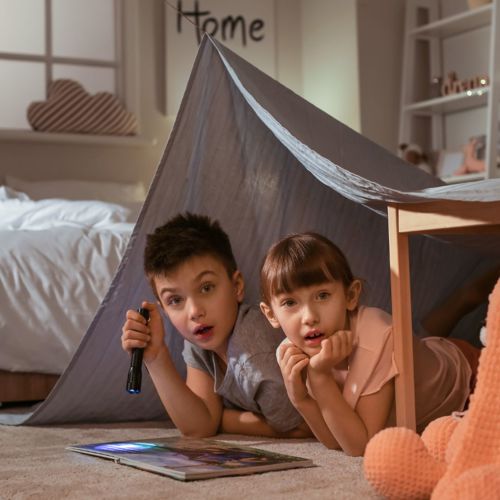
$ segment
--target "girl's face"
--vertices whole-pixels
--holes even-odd
[[[331,336],[338,330],[349,330],[348,312],[356,309],[361,289],[361,284],[358,280],[354,280],[346,291],[341,281],[332,280],[324,283],[298,288],[289,293],[284,293],[272,296],[270,305],[261,302],[261,309],[274,328],[281,327],[289,340],[308,355],[313,356],[319,352],[322,340]]]

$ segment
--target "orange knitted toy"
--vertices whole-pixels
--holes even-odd
[[[490,296],[486,327],[488,334],[487,345],[481,354],[475,391],[471,398],[468,412],[464,414],[439,418],[428,425],[421,437],[406,428],[388,428],[376,434],[369,442],[366,448],[364,460],[365,477],[379,493],[390,499],[414,500],[432,497],[432,500],[467,500],[500,499],[500,279]]]

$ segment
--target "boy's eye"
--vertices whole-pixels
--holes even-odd
[[[169,306],[178,306],[182,301],[182,297],[178,296],[174,295],[176,296],[171,296],[167,298],[166,304]]]
[[[212,291],[215,287],[216,286],[212,283],[204,283],[201,287],[201,292],[204,293],[208,293]]]

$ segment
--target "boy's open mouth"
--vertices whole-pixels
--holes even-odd
[[[201,325],[194,330],[194,334],[197,338],[201,339],[209,337],[213,332],[213,327],[209,325]]]

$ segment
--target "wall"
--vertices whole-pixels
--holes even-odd
[[[399,71],[396,66],[387,73],[389,86],[382,86],[383,76],[373,61],[384,56],[392,43],[398,44],[397,15],[391,16],[391,10],[399,0],[376,0],[384,3],[384,8],[378,11],[378,20],[384,23],[384,39],[374,43],[380,34],[374,21],[360,20],[360,12],[373,12],[369,0],[358,0],[358,11],[353,0],[274,0],[275,16],[276,78],[285,85],[348,125],[387,147],[394,147],[397,122],[394,110],[399,101],[395,98],[399,88]],[[140,178],[147,186],[163,152],[174,118],[166,116],[165,50],[163,42],[166,34],[164,25],[165,5],[162,0],[139,0],[138,7],[139,46],[138,50],[139,68],[136,76],[139,86],[142,133],[147,140],[156,140],[156,144],[119,146],[102,144],[66,144],[54,142],[28,142],[2,138],[0,133],[0,177],[6,170],[26,179],[70,178],[132,181]],[[357,22],[360,28],[359,48],[357,38]],[[361,67],[358,71],[358,48]],[[368,35],[363,31],[369,28]],[[372,55],[375,48],[378,54]]]
[[[302,0],[275,0],[276,10],[276,37],[277,55],[276,59],[277,67],[277,79],[286,86],[299,95],[303,95],[303,85],[302,76],[303,68],[301,11]]]
[[[397,152],[400,105],[402,61],[403,53],[404,18],[404,2],[400,0],[357,0],[358,10],[357,14],[358,30],[361,123],[361,133],[392,152]]]
[[[301,25],[302,39],[303,96],[309,101],[355,130],[360,131],[360,113],[356,5],[352,0],[302,0],[302,21]]]

